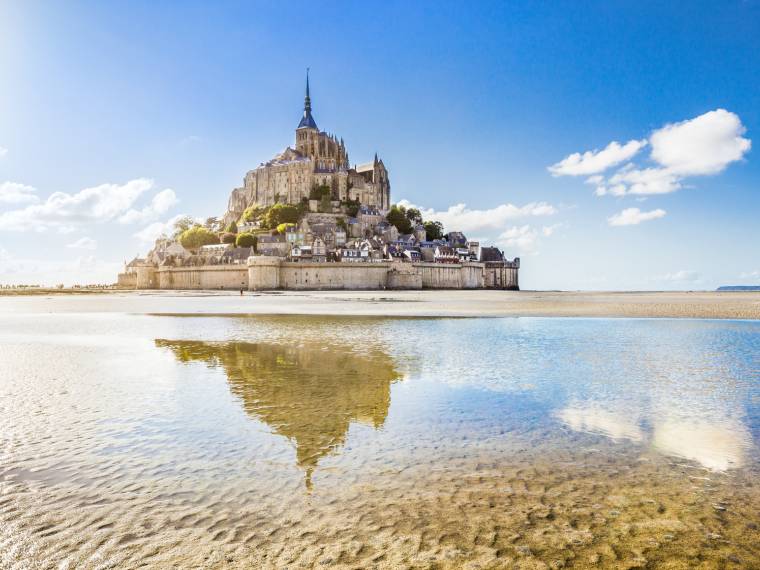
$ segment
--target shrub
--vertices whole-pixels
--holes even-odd
[[[179,236],[179,240],[182,246],[188,249],[194,250],[204,245],[216,244],[219,243],[219,237],[213,231],[201,226],[197,225],[183,231]]]
[[[281,234],[285,234],[288,228],[292,227],[296,227],[294,223],[282,223],[277,226],[277,233]]]
[[[227,232],[223,232],[220,237],[220,241],[221,243],[230,244],[235,244],[236,242],[236,237],[237,237],[235,233]]]
[[[234,234],[238,234],[238,230],[236,222],[234,220],[226,227],[226,232]]]
[[[237,247],[256,247],[258,239],[255,235],[249,232],[244,232],[237,235],[235,243],[236,243]]]

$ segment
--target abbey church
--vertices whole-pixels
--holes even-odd
[[[385,215],[390,206],[390,186],[387,169],[376,154],[373,161],[351,167],[344,140],[319,129],[312,113],[308,73],[307,74],[303,115],[295,131],[295,148],[290,147],[246,174],[242,187],[233,190],[229,200],[225,223],[239,218],[248,206],[268,207],[277,202],[295,204],[309,198],[312,190],[319,187],[330,187],[332,201],[357,201],[363,205],[375,208]]]

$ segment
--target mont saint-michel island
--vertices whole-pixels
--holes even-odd
[[[509,260],[499,248],[472,240],[456,228],[445,228],[438,220],[425,220],[418,209],[392,203],[389,169],[376,153],[371,161],[351,164],[345,140],[318,127],[313,111],[307,70],[303,113],[295,131],[295,143],[246,174],[242,186],[231,191],[226,212],[220,217],[209,217],[202,222],[187,216],[176,223],[173,234],[160,236],[145,257],[132,259],[118,276],[119,287],[141,289],[351,290],[356,289],[492,289],[519,290],[519,257]]]

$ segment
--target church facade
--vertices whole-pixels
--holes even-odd
[[[348,153],[343,139],[319,129],[312,113],[308,73],[303,115],[295,131],[295,144],[246,174],[242,186],[232,191],[224,219],[226,223],[240,218],[246,208],[250,206],[266,207],[278,203],[296,204],[304,200],[308,200],[313,189],[326,187],[330,189],[332,200],[347,201],[357,201],[363,205],[376,208],[384,214],[390,207],[390,185],[388,172],[382,160],[375,155],[374,160],[351,167]]]

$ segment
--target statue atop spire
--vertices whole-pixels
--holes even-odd
[[[306,90],[304,104],[304,111],[303,116],[297,128],[297,129],[304,128],[310,128],[317,129],[316,123],[311,113],[311,105],[309,81],[309,69],[307,66],[306,75]]]

